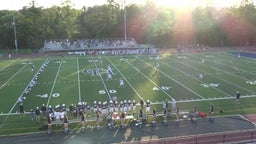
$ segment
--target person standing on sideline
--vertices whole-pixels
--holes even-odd
[[[176,106],[176,100],[174,99],[173,98],[171,102],[172,108],[172,110],[175,110]]]
[[[143,99],[142,98],[140,102],[141,108],[142,109],[143,109],[144,103]]]
[[[150,112],[150,108],[151,102],[148,100],[147,99],[146,106],[146,112]]]
[[[67,135],[69,129],[68,126],[68,122],[69,124],[67,115],[64,115],[64,121],[63,119],[64,125],[64,131]]]
[[[34,110],[32,108],[30,111],[31,121],[34,121]]]
[[[83,112],[80,117],[81,118],[81,122],[82,128],[81,126],[81,131],[84,132],[85,128],[85,122],[86,116]]]
[[[209,121],[213,121],[214,115],[214,106],[212,105],[210,106],[209,117]]]
[[[241,95],[239,91],[236,91],[236,98],[237,104],[240,104],[240,97]]]
[[[40,122],[40,112],[41,114],[39,107],[36,107],[35,113],[36,115],[36,122]]]
[[[25,117],[24,112],[24,107],[22,103],[21,102],[19,107],[21,116],[21,117]]]
[[[52,128],[52,121],[50,116],[47,116],[47,120],[48,128],[48,134],[51,134]]]

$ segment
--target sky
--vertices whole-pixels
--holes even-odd
[[[163,6],[185,7],[192,6],[196,6],[200,5],[203,6],[208,5],[212,5],[216,7],[228,7],[235,4],[240,3],[241,0],[155,0],[156,3]],[[0,0],[0,10],[19,10],[23,8],[25,6],[29,6],[32,0]],[[106,0],[71,0],[74,5],[72,6],[75,8],[81,9],[83,6],[90,7],[90,6],[106,4]],[[44,8],[48,8],[54,5],[59,5],[65,0],[34,0],[36,6],[41,6]],[[144,4],[146,0],[125,0],[127,4],[128,3],[131,2],[133,3]],[[118,0],[121,1],[123,0]]]

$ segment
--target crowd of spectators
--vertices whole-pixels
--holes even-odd
[[[114,48],[121,48],[134,47],[138,44],[137,43],[133,38],[125,40],[117,39],[112,40],[108,39],[94,39],[76,40],[68,40],[70,39],[62,40],[54,40],[46,41],[44,45],[44,49],[47,50],[83,50],[93,48],[91,49]]]

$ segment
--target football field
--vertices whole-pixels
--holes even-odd
[[[149,100],[158,112],[162,111],[162,101],[175,99],[180,109],[185,111],[192,110],[192,107],[196,106],[198,111],[208,112],[210,105],[215,105],[216,111],[222,109],[225,114],[233,114],[250,113],[256,110],[255,106],[256,94],[256,59],[247,53],[231,53],[225,52],[221,53],[213,52],[208,53],[184,54],[139,55],[109,56],[102,55],[100,56],[53,56],[33,58],[25,58],[0,60],[0,123],[1,129],[9,121],[15,121],[9,115],[18,113],[19,109],[19,97],[25,97],[24,104],[25,111],[29,111],[44,104],[47,106],[65,105],[67,106],[81,102],[86,102],[92,106],[94,101],[108,102],[116,97],[118,102],[126,100],[135,100],[138,104],[141,99],[145,101]],[[236,91],[240,91],[241,95],[240,105],[235,101]],[[108,78],[108,68],[110,67],[112,71],[112,78]],[[120,79],[124,79],[124,87],[120,87]],[[32,87],[30,86],[32,81],[36,82]]]

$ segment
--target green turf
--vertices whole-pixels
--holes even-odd
[[[6,114],[19,112],[19,105],[17,101],[36,73],[45,61],[49,59],[50,63],[39,76],[37,85],[33,87],[30,93],[22,95],[26,97],[24,104],[25,110],[28,111],[44,104],[53,106],[65,104],[68,106],[72,104],[76,104],[80,101],[84,101],[93,104],[93,101],[109,102],[113,97],[117,97],[119,101],[135,99],[138,103],[140,99],[149,100],[153,103],[152,106],[156,108],[158,112],[162,111],[162,102],[174,98],[181,110],[187,111],[191,111],[192,107],[196,106],[198,111],[208,112],[211,104],[215,106],[216,115],[244,114],[254,112],[256,109],[253,101],[256,99],[256,85],[247,83],[247,81],[255,82],[256,60],[251,58],[243,57],[239,58],[235,55],[227,53],[212,53],[186,54],[166,54],[160,55],[160,59],[155,59],[152,55],[108,56],[75,56],[55,57],[24,59],[13,59],[0,61],[0,113]],[[43,122],[39,124],[31,121],[29,115],[24,118],[20,118],[19,115],[9,115],[11,116],[0,115],[0,134],[4,134],[37,131],[43,131],[41,129]],[[107,80],[106,66],[111,66],[114,74],[112,80]],[[235,93],[238,89],[242,96],[240,106],[235,102]],[[94,76],[83,71],[90,71],[98,70],[99,75]],[[119,81],[122,77],[125,82],[125,88],[119,88]],[[203,79],[197,78],[200,73],[204,75]],[[35,72],[30,71],[33,64],[35,67]],[[219,85],[216,87],[210,86],[211,83]],[[221,108],[225,113],[217,113]],[[202,84],[208,85],[209,87],[203,87]],[[204,58],[204,63],[201,62]]]

